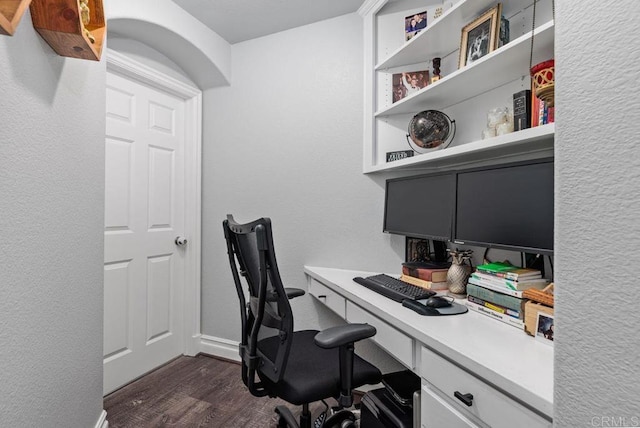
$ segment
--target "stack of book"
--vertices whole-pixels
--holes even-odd
[[[444,267],[435,267],[435,266],[419,262],[408,262],[402,264],[402,273],[401,280],[420,287],[436,291],[447,290],[447,282],[446,280],[448,268]]]
[[[468,300],[464,303],[471,309],[513,326],[520,328],[524,328],[524,316],[523,291],[530,288],[543,289],[548,283],[539,270],[527,268],[519,268],[503,262],[495,262],[477,266],[476,271],[471,274],[467,287]]]

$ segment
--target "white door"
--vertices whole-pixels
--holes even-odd
[[[184,293],[184,249],[176,244],[176,238],[185,234],[185,190],[184,185],[185,101],[159,90],[109,71],[107,75],[106,103],[105,178],[104,343],[104,394],[110,392],[177,356],[181,355],[184,349],[183,331]]]

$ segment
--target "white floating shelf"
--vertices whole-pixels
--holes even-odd
[[[366,173],[391,170],[439,168],[463,165],[470,165],[499,160],[501,161],[519,156],[526,156],[530,158],[552,157],[554,148],[555,123],[551,123],[496,137],[480,140],[422,154],[396,161],[378,164],[364,171]]]
[[[531,45],[531,31],[469,65],[458,70],[419,91],[375,113],[376,118],[400,114],[415,113],[428,109],[442,109],[478,95],[514,80],[514,76],[529,76],[529,60]],[[535,29],[535,46],[536,52],[553,51],[554,39],[554,21],[549,21]],[[401,54],[396,54],[391,58],[404,58],[406,47]],[[470,2],[460,3],[459,9]],[[432,27],[436,27],[439,23],[435,22]],[[449,13],[458,9],[450,9]]]
[[[496,0],[465,0],[457,3],[404,45],[399,48],[386,59],[375,66],[375,70],[382,70],[419,62],[426,62],[435,57],[444,57],[459,48],[462,28],[481,14],[477,11],[483,11],[496,4]],[[416,61],[417,57],[421,59]]]

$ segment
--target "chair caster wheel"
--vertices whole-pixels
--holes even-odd
[[[355,416],[350,411],[346,410],[341,410],[328,418],[324,423],[323,428],[344,428],[355,427]]]
[[[355,428],[356,426],[356,425],[355,421],[347,420],[346,420],[341,423],[340,428]]]

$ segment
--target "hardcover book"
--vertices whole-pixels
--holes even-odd
[[[479,272],[474,272],[470,275],[473,278],[507,288],[516,291],[523,291],[530,288],[542,289],[550,282],[543,278],[540,278],[515,281],[497,277]]]
[[[512,290],[504,286],[500,285],[496,285],[495,283],[478,279],[471,276],[468,280],[468,284],[472,284],[492,290],[501,293],[516,297],[522,299],[523,297],[523,291]]]
[[[531,90],[524,90],[513,94],[513,104],[514,126],[514,131],[526,129],[531,127]]]
[[[473,302],[467,299],[463,303],[470,309],[479,312],[492,318],[502,322],[506,324],[520,329],[524,329],[524,322],[521,320],[505,314],[502,314],[493,310]]]
[[[541,278],[541,271],[536,269],[519,267],[503,262],[494,262],[476,266],[477,271],[498,277],[517,281],[526,278]]]
[[[421,279],[426,281],[439,282],[446,282],[447,276],[448,268],[434,268],[418,267],[421,265],[414,263],[403,263],[402,268],[402,274],[413,277]]]
[[[521,311],[524,299],[519,298],[486,288],[472,283],[467,283],[467,294],[469,295],[485,301],[494,303],[500,306],[514,310]]]
[[[411,276],[403,274],[400,278],[400,280],[422,288],[438,291],[439,290],[447,290],[448,286],[446,281],[442,282],[435,282],[424,280]]]
[[[491,302],[469,295],[468,300],[472,302],[485,307],[499,313],[511,316],[518,319],[523,319],[521,310],[515,310],[501,306]]]

